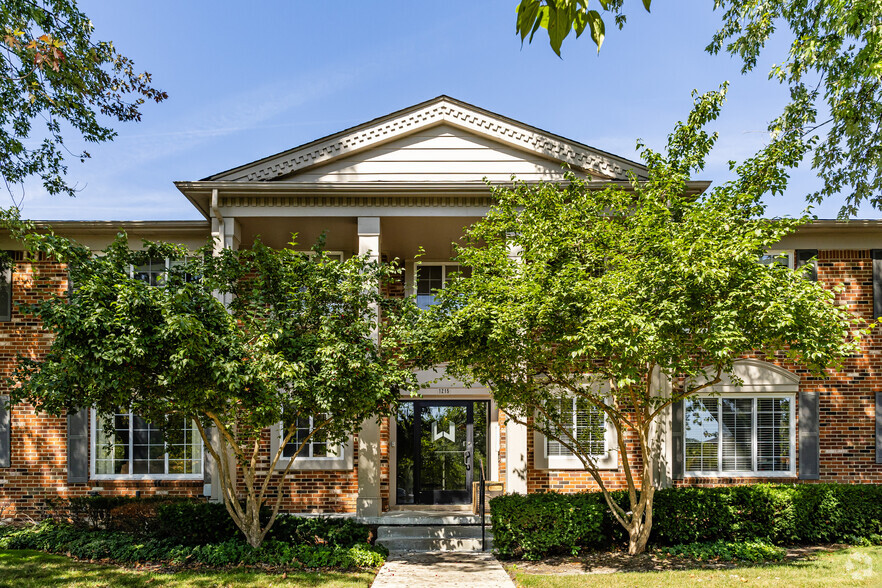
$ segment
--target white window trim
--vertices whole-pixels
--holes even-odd
[[[534,469],[541,470],[585,470],[583,463],[574,455],[548,456],[548,438],[539,431],[534,430]],[[615,470],[618,466],[618,447],[615,427],[607,414],[604,412],[605,428],[604,440],[606,448],[605,453],[591,456],[599,470]]]
[[[348,471],[354,469],[354,448],[353,437],[351,436],[338,446],[338,454],[324,457],[311,457],[299,456],[294,458],[294,462],[291,466],[290,471],[310,471],[337,470]],[[271,426],[271,460],[278,452],[286,430],[281,422]],[[287,467],[292,458],[281,456],[275,466],[275,471],[284,471]],[[329,446],[329,451],[333,448]]]
[[[740,393],[698,394],[685,399],[700,398],[748,398],[753,399],[752,439],[751,443],[753,470],[743,470],[723,471],[715,470],[707,471],[685,470],[686,458],[685,420],[686,414],[684,405],[684,427],[683,450],[684,478],[729,478],[740,477],[763,478],[779,478],[796,477],[796,463],[797,459],[796,450],[796,393],[788,392],[742,392]],[[760,471],[756,469],[757,451],[757,432],[756,402],[757,398],[790,398],[790,429],[789,433],[790,451],[790,469],[786,471]],[[721,463],[722,444],[718,442],[718,463]]]
[[[199,439],[201,452],[201,473],[197,474],[96,474],[98,416],[96,409],[91,409],[90,432],[90,479],[99,480],[204,480],[205,472],[205,453],[204,444],[200,435]],[[165,454],[165,468],[168,472],[168,453]]]
[[[442,267],[442,288],[446,287],[448,272],[448,267],[454,267],[458,269],[462,266],[460,263],[452,261],[434,262],[425,262],[419,261],[414,264],[414,277],[412,287],[412,293],[415,298],[417,296],[418,284],[418,275],[420,267]]]
[[[339,256],[339,261],[345,261],[345,253],[341,250],[323,250],[323,253],[330,258],[337,256]],[[296,252],[305,255],[311,259],[318,255],[316,251],[312,250],[299,250]]]
[[[790,270],[795,268],[795,250],[771,249],[773,250],[767,250],[764,254],[764,256],[785,257],[787,258],[787,266]]]

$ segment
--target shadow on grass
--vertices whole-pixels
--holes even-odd
[[[519,560],[514,560],[503,562],[507,568],[513,567],[522,572],[530,574],[601,574],[621,572],[655,572],[701,570],[720,570],[750,568],[762,568],[770,566],[785,566],[798,568],[812,565],[817,555],[841,550],[849,547],[845,545],[827,545],[789,548],[783,560],[756,563],[739,561],[703,561],[678,557],[665,557],[651,552],[632,557],[622,551],[600,552],[589,552],[574,556],[563,556],[551,557],[535,562]]]
[[[151,572],[72,560],[67,557],[26,550],[0,551],[0,588],[10,587],[21,588],[52,586],[105,587],[117,587],[132,588],[164,586],[194,588],[214,588],[218,586],[256,587],[261,586],[295,587],[310,586],[329,588],[356,586],[369,586],[374,576],[374,572],[303,572],[299,571],[275,574],[243,570],[221,571],[178,571],[174,573]]]

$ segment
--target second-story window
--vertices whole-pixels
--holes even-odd
[[[454,274],[461,273],[466,276],[470,273],[469,268],[461,268],[457,263],[421,263],[417,266],[416,277],[416,300],[418,308],[425,309],[437,303],[435,293],[445,287],[453,278]]]
[[[136,279],[143,281],[152,286],[161,285],[163,277],[167,270],[168,264],[166,259],[162,258],[152,258],[147,263],[133,267],[132,276]]]

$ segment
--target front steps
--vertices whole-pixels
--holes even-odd
[[[378,533],[377,542],[385,546],[392,552],[410,552],[433,551],[468,552],[481,551],[481,527],[460,525],[447,526],[433,525],[399,526],[388,525],[378,527]],[[492,550],[492,535],[488,529],[486,533],[485,547],[487,551]]]
[[[427,510],[403,509],[390,511],[377,518],[377,542],[385,546],[392,552],[450,551],[455,552],[482,551],[480,516],[459,510],[449,509]],[[489,552],[492,548],[492,534],[489,527],[490,518],[487,514],[485,550]]]

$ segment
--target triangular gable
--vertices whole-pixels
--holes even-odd
[[[434,99],[278,154],[205,178],[209,181],[343,181],[388,180],[384,173],[369,173],[385,167],[399,180],[408,181],[412,177],[426,178],[425,172],[450,170],[450,158],[462,162],[463,176],[436,177],[429,173],[428,179],[470,180],[503,175],[506,181],[514,173],[521,179],[558,179],[561,174],[561,166],[565,164],[578,174],[593,179],[624,180],[628,171],[645,178],[645,166],[501,116],[446,96]],[[408,148],[422,142],[427,151],[435,148],[426,141],[434,141],[436,146],[446,138],[452,148],[467,150],[458,154],[436,152],[421,166],[414,161],[397,161],[412,172],[395,176],[394,164],[381,162],[390,152],[377,150],[386,145]],[[483,156],[499,156],[498,162],[466,160],[470,149],[481,151]],[[504,174],[505,160],[512,164],[512,170]],[[352,167],[369,163],[352,174]],[[491,173],[481,173],[482,165]],[[521,177],[519,171],[526,172],[529,177]],[[359,173],[368,168],[367,176]]]

